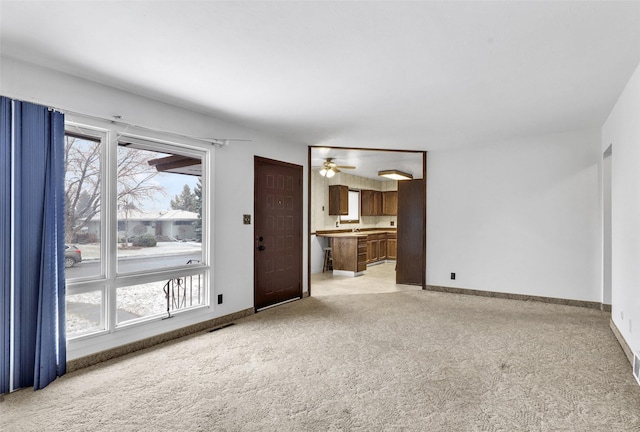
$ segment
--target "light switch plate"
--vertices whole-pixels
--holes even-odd
[[[244,214],[243,217],[243,223],[249,225],[247,224],[251,224],[251,215],[247,214]]]

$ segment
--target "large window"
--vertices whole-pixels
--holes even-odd
[[[66,136],[65,178],[66,208],[65,222],[67,297],[67,335],[69,339],[90,335],[112,333],[132,323],[151,322],[179,313],[185,313],[209,304],[207,277],[209,268],[206,257],[206,213],[206,192],[202,181],[206,168],[206,150],[179,143],[118,135],[112,131],[69,124]]]

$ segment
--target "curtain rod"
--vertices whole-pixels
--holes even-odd
[[[157,133],[161,133],[178,137],[196,140],[220,147],[228,146],[231,141],[238,141],[251,142],[251,139],[227,138],[209,138],[197,137],[164,130],[154,129],[129,123],[122,121],[122,116],[116,115],[111,118],[107,118],[98,116],[80,113],[50,105],[3,95],[9,99],[14,100],[47,106],[49,110],[71,115],[107,122],[114,124],[118,124],[126,128],[130,127],[134,127],[139,129]]]
[[[248,139],[220,138],[206,138],[187,135],[169,131],[150,128],[129,123],[122,121],[122,116],[116,115],[111,119],[97,116],[74,112],[70,110],[66,110],[54,107],[49,107],[49,109],[73,116],[82,117],[120,125],[125,127],[125,132],[130,127],[152,132],[165,134],[205,142],[216,146],[220,148],[229,145],[230,141],[253,141]]]

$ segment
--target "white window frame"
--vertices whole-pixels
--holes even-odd
[[[348,194],[348,215],[340,215],[340,223],[359,223],[360,219],[360,190],[349,189]]]
[[[65,121],[65,131],[101,140],[101,161],[102,183],[100,216],[101,222],[101,274],[67,280],[67,295],[96,291],[101,291],[103,300],[101,315],[101,330],[68,339],[68,359],[75,358],[200,322],[211,317],[211,311],[214,306],[212,239],[211,233],[213,209],[213,174],[214,146],[200,140],[113,123],[98,119],[73,115],[73,119]],[[162,268],[131,273],[117,273],[117,206],[115,202],[117,195],[117,182],[113,180],[117,173],[117,159],[118,143],[123,139],[149,150],[196,157],[202,160],[202,263],[168,268]],[[174,320],[165,320],[166,315],[145,317],[117,325],[116,294],[118,288],[197,274],[203,275],[204,304],[171,312]]]

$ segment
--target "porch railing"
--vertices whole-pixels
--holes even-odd
[[[163,288],[167,305],[167,315],[164,319],[173,317],[172,312],[179,309],[200,305],[202,301],[203,292],[202,287],[202,275],[198,275],[186,276],[169,279]],[[201,263],[199,260],[189,260],[187,264]]]

